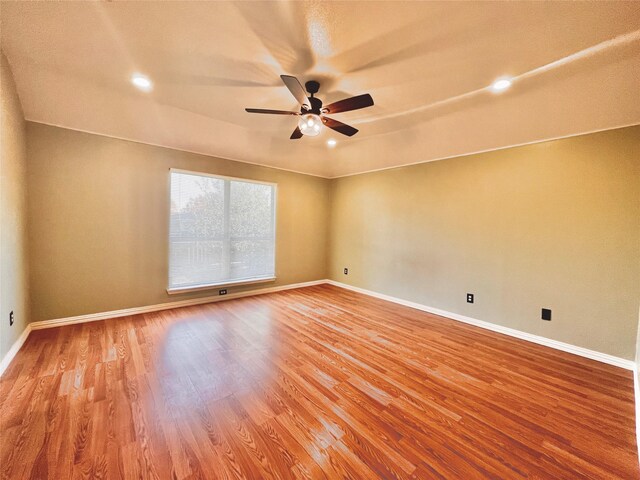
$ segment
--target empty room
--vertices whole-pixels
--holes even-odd
[[[114,1],[58,2],[0,1],[0,479],[250,479],[640,479],[638,455],[640,393],[640,2],[221,1],[214,2]]]

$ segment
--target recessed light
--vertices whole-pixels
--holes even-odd
[[[327,145],[330,147],[335,147],[337,143],[335,139],[330,139],[327,141]]]
[[[141,74],[135,74],[131,76],[131,81],[138,89],[149,92],[153,88],[153,84],[150,79],[146,76]]]
[[[504,77],[496,80],[494,82],[490,87],[493,92],[500,92],[504,91],[509,88],[512,84],[512,80],[509,78]]]

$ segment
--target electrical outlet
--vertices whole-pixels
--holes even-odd
[[[344,275],[348,275],[348,268],[344,268],[343,273],[344,271]]]
[[[11,311],[9,317],[9,322],[10,326],[12,326],[14,322],[14,313],[15,312]]]
[[[470,293],[467,293],[467,303],[474,303],[474,294]]]
[[[552,313],[551,309],[548,309],[542,308],[541,315],[541,319],[547,321],[551,321]]]
[[[226,295],[227,293],[227,289],[220,289],[219,291],[219,295]]]

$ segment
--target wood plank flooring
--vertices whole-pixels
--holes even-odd
[[[2,479],[139,479],[385,478],[394,479],[639,478],[635,438],[632,373],[626,371],[328,285],[307,288],[198,306],[34,332],[0,381],[0,471]]]

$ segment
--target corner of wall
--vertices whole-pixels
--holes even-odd
[[[26,123],[10,64],[3,51],[0,50],[0,135],[2,139],[0,146],[0,254],[2,258],[0,270],[0,374],[28,336],[29,312],[27,214],[26,175]],[[9,325],[10,312],[13,312],[14,324]]]
[[[327,253],[325,263],[325,272],[324,279],[331,279],[332,274],[333,256],[333,237],[332,239],[334,211],[333,213],[335,188],[336,179],[328,179],[328,190],[329,194],[327,227],[326,240],[326,248]]]

